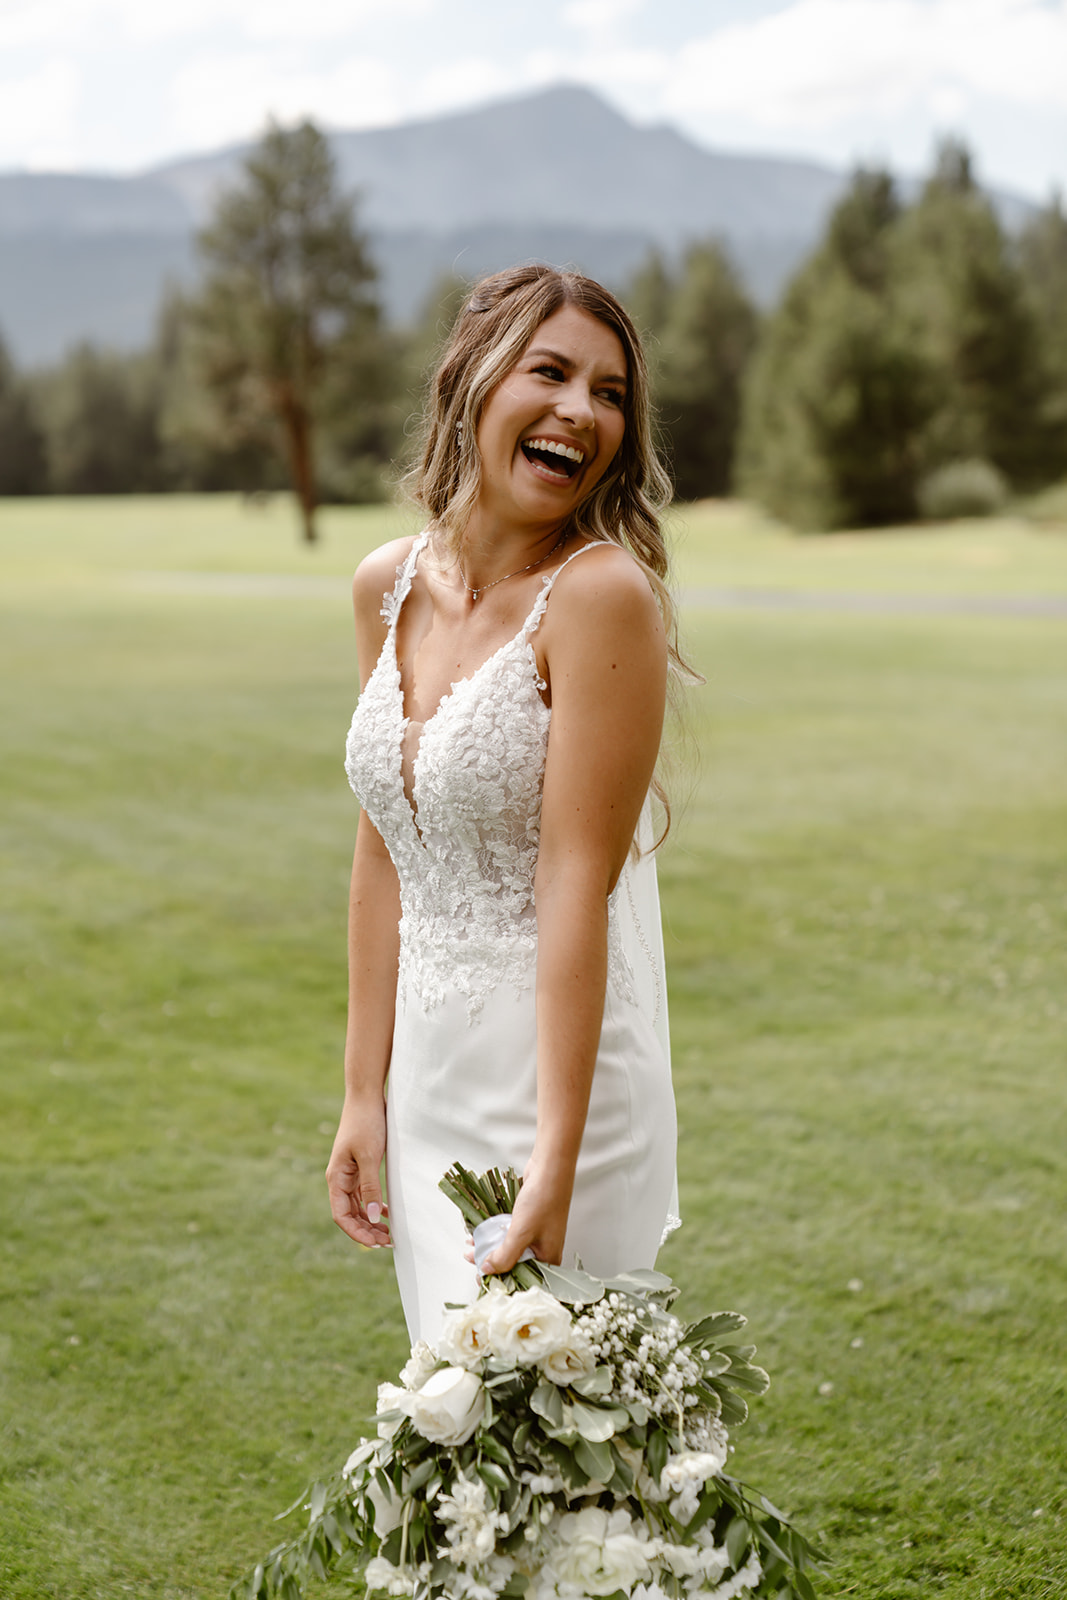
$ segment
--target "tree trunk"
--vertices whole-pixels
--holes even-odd
[[[291,481],[300,508],[303,539],[308,544],[316,542],[317,534],[315,523],[316,499],[314,475],[311,423],[307,410],[299,397],[288,388],[280,398],[280,410],[289,460]]]

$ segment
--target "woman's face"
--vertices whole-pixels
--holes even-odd
[[[588,495],[609,468],[624,438],[627,365],[623,346],[614,331],[587,312],[566,305],[542,322],[519,361],[488,398],[475,436],[483,464],[479,508],[498,522],[544,527],[561,524]]]

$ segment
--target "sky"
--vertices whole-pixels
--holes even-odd
[[[287,122],[308,114],[326,127],[353,128],[394,124],[566,82],[586,84],[639,124],[669,122],[706,147],[813,157],[837,168],[880,161],[902,175],[925,171],[937,137],[950,131],[968,140],[982,180],[1043,201],[1055,185],[1067,193],[1067,0],[541,0],[509,4],[507,0],[0,0],[0,170],[138,172],[165,160],[256,137],[270,115]]]

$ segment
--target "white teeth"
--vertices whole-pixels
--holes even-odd
[[[545,452],[557,454],[581,465],[585,458],[585,453],[578,448],[543,439],[534,439],[526,441],[531,447]]]

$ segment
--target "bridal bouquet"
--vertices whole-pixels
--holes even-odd
[[[594,1596],[640,1600],[732,1600],[736,1596],[815,1600],[808,1571],[820,1554],[765,1498],[755,1496],[727,1474],[728,1430],[747,1417],[746,1395],[764,1392],[768,1375],[752,1363],[754,1348],[735,1342],[746,1320],[732,1311],[715,1313],[687,1326],[670,1309],[678,1291],[667,1276],[645,1269],[606,1280],[528,1260],[487,1284],[475,1303],[448,1311],[436,1348],[417,1343],[397,1382],[379,1386],[375,1438],[362,1440],[335,1477],[299,1498],[310,1516],[304,1533],[277,1548],[230,1592],[234,1600],[302,1600],[309,1580],[348,1575],[369,1592],[427,1600],[581,1600]],[[475,1176],[456,1166],[442,1183],[472,1228],[511,1208],[519,1183],[513,1172]]]

